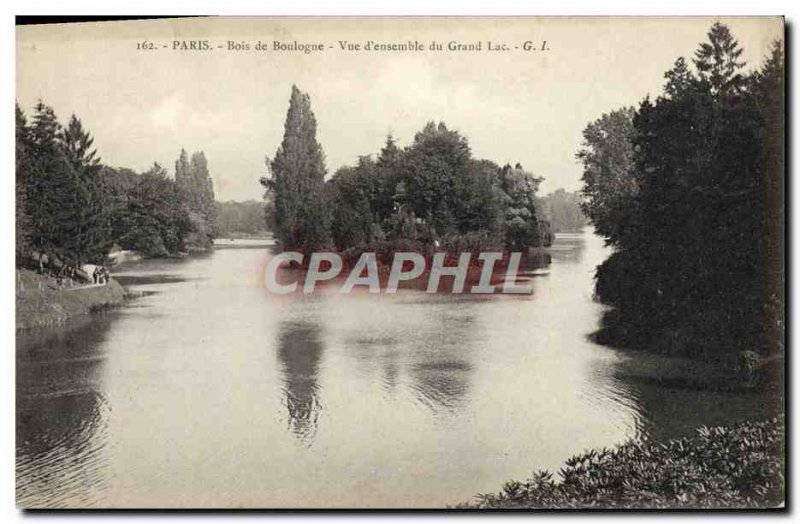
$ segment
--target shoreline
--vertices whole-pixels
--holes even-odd
[[[57,286],[54,278],[41,275],[29,270],[17,269],[15,277],[16,282],[15,297],[15,330],[17,334],[59,326],[64,326],[76,319],[94,314],[104,309],[121,305],[128,295],[124,287],[112,278],[106,285],[71,288]]]
[[[77,319],[86,317],[108,309],[120,306],[125,300],[139,297],[140,293],[128,290],[113,278],[109,278],[108,283],[101,286],[62,287],[57,285],[55,278],[41,275],[33,271],[15,268],[15,333],[20,334],[49,329],[67,327]],[[151,257],[145,257],[135,251],[120,251],[116,257],[111,257],[114,261],[114,268],[119,268]],[[164,259],[180,259],[204,255],[214,251],[214,245],[201,247],[192,246],[185,252],[162,257],[152,257]]]

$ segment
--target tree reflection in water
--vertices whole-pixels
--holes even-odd
[[[319,400],[319,388],[317,382],[319,364],[323,349],[320,326],[300,321],[298,322],[286,322],[281,325],[278,335],[278,353],[283,375],[283,400],[288,412],[288,423],[290,431],[301,440],[308,443],[312,440],[316,431],[318,418],[321,406]]]

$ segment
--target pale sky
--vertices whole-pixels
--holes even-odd
[[[92,134],[104,164],[144,171],[156,160],[172,173],[180,149],[205,151],[218,200],[260,199],[263,191],[257,179],[265,175],[264,156],[273,156],[280,143],[292,83],[310,95],[329,174],[343,165],[354,164],[358,156],[378,152],[391,131],[401,146],[409,144],[428,120],[442,121],[468,138],[474,156],[505,164],[518,162],[545,180],[540,192],[579,189],[581,168],[574,159],[584,126],[604,113],[625,105],[636,105],[644,96],[660,94],[664,75],[679,55],[690,58],[716,18],[404,18],[387,19],[215,18],[34,26],[17,27],[17,99],[27,114],[39,97],[52,106],[63,123],[75,112]],[[783,34],[781,18],[722,18],[742,45],[748,66],[759,66],[771,42]],[[340,52],[339,39],[362,44],[369,40],[400,43],[411,39],[428,47],[432,41],[472,43],[482,40],[483,52]],[[272,40],[326,44],[323,52],[309,54],[271,51]],[[172,51],[175,39],[210,39],[213,51]],[[250,43],[250,52],[235,52],[215,48],[230,41]],[[546,39],[549,52],[524,52],[521,45],[528,39],[538,46]],[[507,43],[510,52],[487,52],[487,41]],[[146,40],[169,47],[142,52],[135,47]],[[257,41],[269,43],[270,52],[252,50]]]

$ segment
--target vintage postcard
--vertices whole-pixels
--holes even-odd
[[[393,18],[209,17],[87,22],[18,19],[16,30],[16,502],[23,509],[181,508],[420,509],[764,509],[785,507],[784,18],[776,17],[399,17]]]

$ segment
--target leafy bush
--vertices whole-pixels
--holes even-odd
[[[506,250],[506,247],[501,239],[487,231],[475,231],[461,234],[453,234],[445,236],[441,242],[441,249],[448,252],[455,253],[471,252],[475,260],[480,253],[489,251],[502,252]]]
[[[782,418],[759,423],[745,422],[732,427],[701,427],[694,438],[675,439],[664,443],[641,441],[631,441],[615,449],[592,450],[571,458],[559,472],[560,480],[555,481],[551,472],[541,470],[524,482],[508,481],[499,494],[478,495],[476,503],[459,505],[463,509],[610,508],[756,508],[776,507],[784,501],[784,423]]]
[[[474,267],[480,267],[479,255],[483,252],[500,252],[504,254],[504,258],[496,263],[496,267],[506,267],[508,253],[502,241],[485,231],[478,231],[461,234],[451,234],[443,236],[438,247],[426,242],[419,240],[400,238],[389,240],[377,240],[345,249],[340,253],[347,267],[351,267],[364,252],[375,253],[380,266],[391,266],[396,253],[405,252],[411,252],[420,254],[426,259],[426,267],[430,268],[435,252],[446,252],[445,266],[454,266],[458,264],[458,255],[467,252],[471,253],[470,265]]]
[[[147,227],[131,230],[129,234],[122,238],[120,242],[125,249],[131,249],[136,251],[147,257],[165,257],[169,255],[169,252],[165,245],[161,235],[156,227],[148,225]]]

